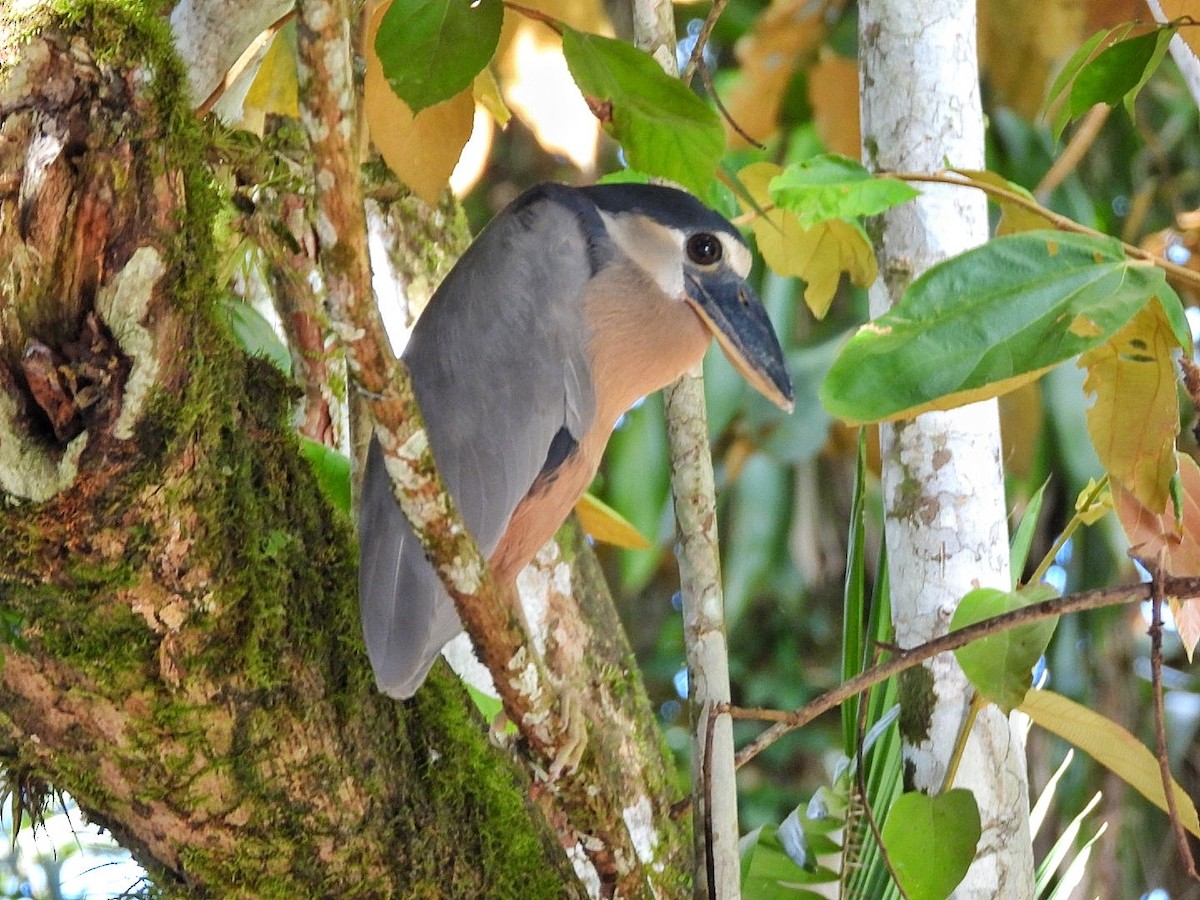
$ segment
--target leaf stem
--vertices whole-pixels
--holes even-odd
[[[952,756],[949,761],[941,790],[941,793],[946,793],[952,786],[965,751],[966,745],[975,722],[986,701],[978,690],[972,690],[972,698],[963,723],[956,741]]]
[[[1059,535],[1052,546],[1043,557],[1037,568],[1026,583],[1035,585],[1041,581],[1063,547],[1082,523],[1085,511],[1091,508],[1104,490],[1108,487],[1109,479],[1107,473],[1096,485],[1088,495],[1082,509],[1078,509]]]

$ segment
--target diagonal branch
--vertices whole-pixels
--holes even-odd
[[[1030,623],[1071,613],[1151,599],[1151,587],[1146,583],[1093,590],[1043,601],[997,616],[982,620],[964,628],[950,632],[911,648],[897,649],[892,657],[848,680],[794,711],[729,707],[728,712],[733,718],[773,722],[775,723],[737,753],[737,766],[742,766],[784,735],[805,725],[854,696],[943,652],[954,650],[981,638]],[[1200,577],[1170,577],[1163,579],[1164,594],[1180,598],[1200,597]]]

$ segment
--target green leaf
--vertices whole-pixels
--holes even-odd
[[[350,463],[346,456],[336,450],[302,435],[300,437],[302,455],[310,462],[321,488],[333,505],[347,515],[351,513]]]
[[[705,195],[725,146],[725,131],[715,110],[680,81],[667,75],[650,55],[622,41],[563,28],[563,50],[571,75],[609,132],[623,147],[630,167],[677,182],[697,194]]]
[[[1048,619],[1013,628],[975,641],[954,651],[956,658],[974,687],[985,697],[998,705],[1005,714],[1020,704],[1032,685],[1032,669],[1044,652],[1055,629],[1057,619]],[[1045,584],[1036,584],[1018,591],[1006,592],[991,588],[978,588],[964,595],[952,619],[950,631],[958,630],[976,622],[1058,596],[1057,591]]]
[[[858,330],[833,364],[820,395],[830,413],[849,421],[870,422],[909,416],[928,409],[946,409],[999,395],[1031,381],[1058,364],[1107,340],[1157,294],[1166,309],[1181,305],[1160,269],[1128,260],[1115,239],[1049,231],[1035,231],[1001,237],[931,268],[909,286],[897,306]]]
[[[1028,559],[1028,555],[1036,530],[1049,480],[1048,478],[1038,489],[1029,501],[1022,515],[1021,520],[1010,542],[1010,566],[1012,577],[1012,586],[1016,588]]]
[[[1097,103],[1105,103],[1112,107],[1123,102],[1131,115],[1134,99],[1157,68],[1167,50],[1169,42],[1175,32],[1174,28],[1164,27],[1136,37],[1114,43],[1081,68],[1073,83],[1068,105],[1071,117],[1079,116]]]
[[[973,858],[981,832],[979,813],[975,798],[969,790],[956,788],[934,797],[915,792],[902,794],[892,805],[883,828],[882,838],[900,885],[910,900],[945,900],[964,877]]]
[[[758,897],[819,898],[824,895],[806,891],[784,890],[780,888],[803,884],[826,884],[838,881],[837,873],[826,867],[816,866],[811,870],[802,869],[788,856],[779,840],[776,826],[765,825],[746,835],[740,842],[742,891],[745,897]]]
[[[914,198],[920,193],[904,182],[888,177],[877,178],[857,162],[835,154],[827,154],[790,165],[770,182],[770,196],[774,203],[794,214],[802,227],[810,228],[828,219],[850,219],[877,214]]]
[[[495,53],[503,20],[503,3],[499,0],[394,0],[383,17],[374,45],[388,83],[414,113],[455,96],[470,86]]]
[[[1124,37],[1132,27],[1132,23],[1123,23],[1111,29],[1102,29],[1091,36],[1069,59],[1051,85],[1044,109],[1047,110],[1054,105],[1065,90],[1074,80],[1084,65],[1088,62],[1096,48],[1102,41],[1120,32],[1118,40]],[[1069,102],[1062,102],[1053,124],[1053,134],[1056,142],[1072,117]]]
[[[271,324],[250,304],[236,297],[226,296],[221,299],[221,306],[227,317],[237,342],[248,355],[265,357],[286,375],[291,375],[292,360],[289,349],[279,337]]]

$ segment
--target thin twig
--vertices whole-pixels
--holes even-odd
[[[759,149],[763,149],[765,145],[748,134],[734,119],[720,98],[713,84],[708,66],[701,60],[697,66],[706,90],[724,119],[735,132],[752,146]]]
[[[703,53],[709,41],[712,32],[729,0],[715,0],[698,35],[688,61],[680,78],[684,83],[690,85],[694,74],[698,66],[703,66]]]
[[[726,710],[732,718],[774,722],[771,726],[738,752],[735,764],[740,768],[784,735],[803,726],[861,692],[942,652],[956,649],[980,638],[1022,625],[1066,614],[1149,599],[1151,590],[1146,583],[1093,590],[1039,602],[1020,609],[981,621],[941,636],[916,647],[900,650],[891,658],[846,681],[795,711],[786,711],[730,707]],[[1164,590],[1167,595],[1179,598],[1200,597],[1200,577],[1165,579]]]
[[[510,0],[503,0],[504,6],[517,12],[525,16],[530,19],[543,23],[561,37],[563,33],[563,23],[559,20],[539,10],[513,2]]]
[[[968,740],[979,713],[988,701],[976,690],[972,690],[971,700],[965,717],[961,725],[945,775],[941,789],[941,793],[947,793],[952,787],[959,767],[963,758]]]
[[[1189,844],[1188,836],[1179,814],[1175,793],[1175,786],[1170,767],[1165,726],[1164,695],[1162,676],[1163,657],[1162,646],[1163,627],[1162,608],[1165,597],[1162,574],[1165,570],[1166,554],[1163,548],[1159,553],[1151,584],[1152,616],[1148,631],[1151,639],[1150,659],[1152,682],[1151,686],[1153,706],[1157,759],[1163,786],[1169,820],[1179,854],[1188,875],[1194,880],[1200,880]]]

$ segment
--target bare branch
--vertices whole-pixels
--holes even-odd
[[[1139,584],[1093,590],[1035,603],[1017,610],[977,622],[965,628],[953,631],[912,648],[895,650],[895,655],[834,688],[802,707],[790,712],[776,710],[729,707],[728,712],[733,718],[775,722],[737,754],[737,766],[742,766],[784,735],[803,726],[852,697],[940,653],[956,649],[978,639],[1026,624],[1066,614],[1150,599],[1150,585]],[[1181,598],[1200,596],[1200,577],[1163,579],[1166,595]]]

